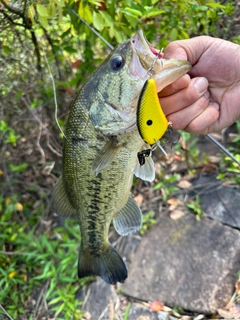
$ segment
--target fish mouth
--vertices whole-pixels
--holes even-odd
[[[151,77],[156,81],[157,91],[158,92],[168,85],[175,81],[190,70],[192,66],[189,62],[184,60],[170,59],[169,60],[163,59],[163,53],[152,46],[145,38],[142,30],[139,30],[138,33],[131,38],[131,42],[133,50],[136,54],[144,70],[138,71],[138,75],[144,80]],[[132,59],[136,61],[136,57]]]

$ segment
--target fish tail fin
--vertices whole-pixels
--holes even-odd
[[[122,259],[116,250],[112,246],[108,246],[104,252],[102,252],[98,255],[93,255],[89,251],[83,250],[80,246],[80,251],[78,263],[78,277],[81,278],[88,276],[94,275],[99,276],[106,282],[110,284],[115,284],[120,281],[122,284],[127,277],[127,270],[125,265]]]

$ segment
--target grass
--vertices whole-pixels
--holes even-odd
[[[18,222],[16,215],[20,215],[18,209],[21,207],[16,203],[9,202],[7,207],[4,213],[1,217],[0,223],[4,231],[0,235],[0,298],[1,304],[0,315],[8,315],[14,319],[35,319],[40,316],[52,317],[59,319],[80,319],[83,314],[81,310],[81,301],[77,300],[75,297],[79,289],[86,285],[91,278],[86,278],[82,280],[78,279],[76,274],[77,270],[78,247],[80,243],[79,226],[74,222],[70,220],[66,220],[64,227],[56,228],[41,233],[35,226],[32,230],[28,223],[23,224]]]

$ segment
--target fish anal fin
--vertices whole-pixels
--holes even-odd
[[[104,146],[100,151],[93,162],[91,168],[91,173],[96,172],[96,175],[98,175],[98,173],[104,169],[111,163],[115,156],[118,150],[121,146],[119,146],[117,141],[113,136]]]
[[[52,200],[52,206],[54,210],[57,213],[65,217],[67,217],[74,216],[77,212],[77,210],[73,207],[69,201],[64,185],[62,175],[58,180],[54,188]]]
[[[133,234],[140,230],[142,226],[142,212],[133,197],[131,193],[126,204],[114,218],[113,220],[113,224],[115,229],[120,235],[125,236]]]
[[[116,250],[111,246],[107,246],[106,250],[97,255],[93,254],[86,250],[83,250],[80,246],[80,251],[78,263],[78,277],[81,278],[89,276],[99,276],[106,282],[113,285],[118,282],[123,283],[128,276],[126,267],[122,259]]]

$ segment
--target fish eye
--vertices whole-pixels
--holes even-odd
[[[123,67],[125,62],[122,56],[118,55],[120,56],[116,56],[111,60],[110,65],[112,70],[115,71],[119,71]]]

